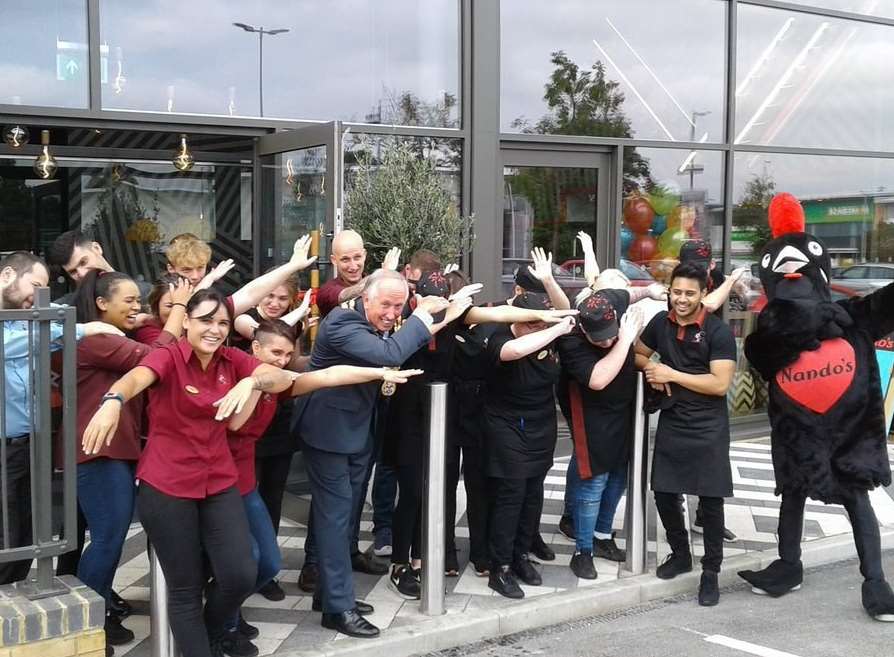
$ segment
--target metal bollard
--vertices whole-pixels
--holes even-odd
[[[637,386],[634,410],[633,437],[631,454],[629,464],[627,488],[627,500],[624,526],[626,530],[626,568],[634,574],[642,574],[646,571],[647,555],[648,453],[649,449],[648,430],[648,419],[643,409],[644,391],[644,376],[639,374],[637,380]]]
[[[173,637],[170,627],[168,611],[168,590],[162,569],[151,543],[148,549],[148,555],[150,563],[150,626],[151,642],[150,651],[151,657],[180,657],[180,652]]]
[[[423,508],[423,570],[421,596],[421,612],[431,616],[445,614],[445,591],[444,576],[445,554],[445,486],[446,452],[447,383],[436,382],[428,385],[430,392],[429,423],[429,436],[423,492],[425,497]]]

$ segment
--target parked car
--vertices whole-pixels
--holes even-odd
[[[625,259],[621,259],[619,269],[630,281],[631,286],[638,287],[645,287],[655,282],[654,277],[644,267]],[[559,267],[569,275],[576,278],[583,278],[584,274],[584,259],[572,259],[562,263]]]
[[[833,281],[840,285],[851,289],[861,296],[874,291],[894,281],[894,263],[863,263],[844,268],[838,273],[833,275]]]

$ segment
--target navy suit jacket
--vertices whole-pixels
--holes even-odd
[[[321,324],[311,356],[308,370],[316,370],[335,365],[349,365],[373,367],[399,367],[412,355],[430,341],[431,335],[424,322],[413,315],[405,321],[400,330],[393,333],[386,339],[379,335],[363,314],[353,309],[336,308],[327,315]],[[306,445],[324,451],[345,454],[360,453],[368,447],[373,413],[382,383],[376,382],[318,390],[297,399],[293,420],[293,430]]]

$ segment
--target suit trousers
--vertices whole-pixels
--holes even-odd
[[[340,613],[354,608],[355,602],[352,579],[351,550],[353,527],[356,511],[363,502],[364,486],[371,465],[372,443],[370,439],[362,452],[354,454],[343,454],[324,451],[305,445],[304,454],[313,502],[311,508],[314,536],[318,556],[319,570],[319,589],[324,613]]]
[[[852,525],[854,540],[860,562],[860,571],[866,581],[881,581],[885,578],[882,566],[880,535],[878,523],[866,490],[855,492],[855,498],[843,504]],[[796,564],[800,561],[805,502],[805,496],[795,493],[782,493],[778,529],[779,553],[781,560],[791,564]]]
[[[704,532],[703,536],[705,553],[701,560],[703,570],[719,573],[723,557],[724,501],[722,497],[711,497],[699,496],[699,505],[702,511],[703,528]],[[667,540],[674,554],[690,554],[688,535],[685,525],[682,504],[684,499],[678,493],[656,492],[654,494],[657,512],[666,531]]]
[[[530,551],[533,538],[538,532],[543,502],[545,473],[534,477],[519,479],[497,478],[493,477],[489,479],[490,514],[489,525],[489,548],[492,567],[496,568],[512,564]]]

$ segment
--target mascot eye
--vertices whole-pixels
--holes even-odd
[[[768,253],[763,256],[761,263],[761,267],[765,268],[769,267],[771,259],[771,254]]]
[[[808,251],[815,256],[821,256],[823,252],[823,247],[819,243],[815,241],[808,242]]]

